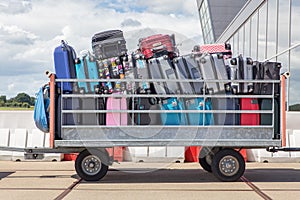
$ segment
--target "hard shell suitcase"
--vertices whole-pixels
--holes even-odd
[[[121,81],[118,80],[120,79],[124,79],[125,77],[125,73],[123,65],[122,57],[118,58],[119,57],[112,57],[114,58],[110,58],[110,63],[109,67],[111,72],[111,76],[109,76],[113,79],[118,79],[117,81],[113,82],[114,87],[114,91],[117,92],[124,92],[126,89],[125,82]]]
[[[213,58],[212,57],[210,54],[202,54],[204,55],[199,55],[195,56],[195,58],[198,64],[205,83],[206,89],[210,94],[215,94],[220,93],[224,91],[220,86],[219,82],[218,82],[214,80],[218,80],[217,72],[216,69]]]
[[[135,125],[161,125],[161,118],[160,114],[156,113],[134,113],[134,115],[131,114],[131,118],[129,123],[133,124],[132,123],[132,118]],[[141,110],[141,111],[150,110],[160,110],[160,108],[158,104],[154,99],[146,97],[139,97],[134,99],[134,102],[131,101],[129,105],[129,109],[132,110],[136,110],[136,111]],[[132,109],[132,105],[133,107],[133,109]]]
[[[203,113],[196,112],[194,113],[188,113],[187,116],[187,121],[189,125],[210,125],[214,124],[214,118],[212,113],[207,113],[203,114]],[[211,101],[210,99],[206,99],[206,101],[204,101],[204,98],[196,98],[192,99],[185,99],[185,106],[186,110],[195,110],[197,111],[212,110],[212,106]]]
[[[259,125],[260,123],[260,117],[259,113],[241,113],[240,118],[241,116],[240,121],[241,125]],[[252,110],[259,111],[259,106],[258,99],[254,98],[241,98],[240,101],[241,110]]]
[[[228,63],[229,63],[229,74],[231,82],[230,85],[231,85],[231,89],[233,94],[237,94],[240,93],[240,84],[235,80],[241,80],[240,72],[239,71],[238,58],[234,58],[230,59]]]
[[[240,123],[240,114],[236,113],[218,113],[218,111],[222,111],[227,110],[231,111],[234,110],[240,110],[240,108],[239,99],[231,97],[230,98],[231,95],[228,91],[227,93],[225,93],[229,96],[225,98],[212,98],[212,106],[216,113],[214,113],[214,121],[216,125],[239,125]]]
[[[253,63],[252,59],[248,57],[247,58],[243,58],[241,55],[238,57],[239,63],[239,68],[240,76],[242,80],[250,81],[254,79],[253,74]],[[246,83],[240,83],[240,84],[241,90],[240,88],[241,93],[253,93],[254,87],[253,83],[249,82],[244,82]]]
[[[256,80],[280,80],[280,75],[281,63],[275,62],[267,62],[259,63],[261,62],[256,62],[255,65],[254,76]],[[254,89],[254,94],[262,94],[266,95],[273,94],[273,83],[256,83]],[[275,84],[274,90],[274,94],[277,95],[279,95],[280,91],[280,86],[279,84]]]
[[[97,110],[104,110],[106,109],[105,104],[105,99],[96,97],[94,98],[90,97],[88,98],[80,98],[80,110],[94,111]],[[80,121],[80,125],[105,125],[105,117],[106,117],[104,113],[81,113],[80,115],[81,119]]]
[[[135,68],[133,63],[134,61],[134,54],[130,54],[132,55],[128,55],[127,59],[123,60],[123,64],[125,72],[126,85],[126,92],[127,94],[131,94],[135,93],[136,89],[137,87],[138,89],[138,85],[134,80],[136,77],[137,71],[136,73],[136,68]],[[150,80],[150,77],[149,78]]]
[[[64,41],[62,39],[61,44],[61,45],[55,48],[54,53],[54,63],[56,78],[59,79],[74,79],[76,78],[75,67],[75,63],[76,55],[75,50]],[[63,93],[72,93],[74,88],[73,87],[73,86],[77,85],[71,82],[64,82],[62,87]],[[61,87],[61,83],[58,82],[57,85],[60,89]]]
[[[150,73],[151,79],[164,79],[164,77],[162,75],[161,68],[159,63],[157,59],[155,58],[151,58],[153,59],[148,60],[149,68],[148,66]],[[165,82],[158,81],[154,80],[153,85],[154,85],[154,89],[156,94],[163,95],[167,94],[166,89],[167,86],[166,86]]]
[[[61,132],[61,126],[76,125],[80,124],[81,123],[80,119],[80,114],[70,113],[62,113],[63,110],[80,110],[80,102],[78,98],[62,98],[61,94],[57,95],[55,103],[56,104],[55,115],[55,138],[58,139],[64,139],[65,137]]]
[[[99,76],[97,64],[95,58],[89,53],[80,58],[77,58],[75,61],[76,74],[78,79],[99,79]],[[78,82],[78,88],[81,94],[82,93],[95,93],[99,87],[99,83],[97,82]]]
[[[192,82],[190,83],[192,87],[192,93],[195,94],[203,94],[205,89],[202,76],[199,68],[197,63],[192,55],[190,55],[192,54],[176,58],[173,61],[175,65],[175,69],[183,75],[186,79],[199,80],[199,82]],[[186,89],[188,90],[184,92],[189,92],[190,90],[191,89]]]
[[[178,80],[177,79],[171,60],[168,57],[164,56],[162,57],[157,58],[157,61],[159,65],[162,75],[163,78],[167,80]],[[170,81],[166,81],[165,85],[166,87],[165,89],[167,94],[178,94],[180,93],[180,89],[178,84],[177,81],[175,82]]]
[[[228,80],[228,74],[227,69],[225,64],[224,59],[222,54],[211,54],[214,62],[214,67],[215,65],[218,80]],[[229,85],[229,80],[228,82],[224,82],[220,83],[220,90],[222,91],[226,91],[230,90]]]
[[[135,71],[135,78],[138,79],[150,79],[150,76],[147,62],[143,57],[142,55],[134,55],[132,60],[134,68],[135,68],[134,73]],[[139,82],[137,83],[138,93],[150,93],[150,82],[144,81],[143,82]]]
[[[198,45],[194,46],[194,48],[193,52],[196,53],[209,53],[211,54],[216,53],[220,53],[224,55],[224,59],[230,58],[232,56],[231,45],[228,43],[221,43],[219,44],[212,44]]]
[[[127,52],[126,43],[123,33],[121,30],[107,30],[109,31],[105,31],[95,34],[92,38],[92,48],[95,55],[97,59],[106,59],[114,57],[118,57],[121,56],[126,55]]]
[[[181,101],[177,100],[177,98],[171,98],[173,97],[166,99],[162,100],[161,105],[161,109],[162,111],[161,116],[161,120],[163,125],[185,125],[187,124],[186,119],[186,115],[180,110],[183,110],[183,105]],[[178,110],[178,113],[169,113],[163,112],[164,110],[168,111],[169,110]]]
[[[179,85],[181,90],[181,93],[184,94],[194,94],[194,89],[192,88],[192,84],[194,83],[180,81],[181,80],[186,80],[191,79],[188,67],[186,61],[184,57],[181,56],[174,59],[173,60],[176,75],[179,81]]]
[[[127,125],[128,121],[127,113],[119,112],[117,111],[127,110],[127,101],[125,97],[114,97],[112,94],[112,97],[108,97],[106,103],[106,110],[108,111],[106,115],[106,125],[108,126],[123,125]]]
[[[110,94],[114,91],[113,90],[115,85],[115,83],[110,81],[112,74],[110,65],[111,65],[110,61],[106,59],[102,60],[97,60],[97,62],[99,70],[99,78],[108,80],[106,81],[101,83],[100,86],[100,91],[103,91],[99,93]]]
[[[171,59],[172,58],[177,54],[177,49],[175,46],[175,35],[169,35],[158,34],[147,37],[139,39],[139,49],[146,59],[149,59],[153,57],[160,57],[164,55],[168,55]]]

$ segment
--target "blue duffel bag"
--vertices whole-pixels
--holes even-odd
[[[41,87],[36,95],[36,98],[34,110],[34,120],[37,128],[46,133],[49,132],[49,108],[50,104],[49,91],[49,85],[44,85],[46,86]]]

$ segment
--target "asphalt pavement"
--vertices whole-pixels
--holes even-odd
[[[107,174],[101,181],[95,182],[86,182],[80,179],[76,174],[73,161],[53,162],[22,162],[0,161],[0,199],[12,200],[59,199],[73,200],[74,199],[97,199],[106,200],[120,199],[124,200],[141,199],[145,200],[150,199],[170,199],[174,200],[181,199],[187,200],[194,199],[231,199],[276,199],[293,200],[300,199],[300,163],[247,163],[246,170],[244,176],[236,182],[221,182],[212,175],[201,168],[198,163],[133,163],[129,162],[115,163],[110,168]]]

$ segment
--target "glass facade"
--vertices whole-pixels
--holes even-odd
[[[291,76],[288,80],[287,88],[288,86],[287,100],[288,105],[300,104],[300,92],[299,88],[300,82],[300,32],[298,19],[300,19],[300,0],[264,0],[254,11],[231,36],[226,42],[232,43],[234,56],[241,54],[252,57],[255,60],[263,61],[264,60],[268,60],[281,62],[283,66],[281,72],[290,71]]]
[[[208,0],[203,0],[202,3],[199,8],[200,21],[202,29],[203,37],[205,43],[213,43],[215,40],[212,27],[212,21],[210,17],[210,13],[208,4]]]

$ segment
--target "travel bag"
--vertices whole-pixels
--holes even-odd
[[[201,74],[202,74],[206,89],[205,90],[212,94],[224,93],[225,89],[220,82],[216,81],[220,78],[218,78],[218,74],[212,55],[208,54],[198,54],[200,55],[195,55],[195,59],[200,69]]]
[[[63,40],[62,39],[61,44],[61,45],[55,48],[54,53],[54,63],[56,78],[59,79],[76,79],[75,64],[76,54],[74,49],[70,46]],[[76,91],[76,85],[78,84],[71,82],[63,82],[62,87],[60,82],[58,82],[57,85],[59,89],[62,89],[63,93],[72,93],[74,88]]]
[[[281,63],[275,62],[255,62],[254,67],[254,76],[255,80],[280,80],[280,75]],[[254,88],[254,94],[261,94],[268,95],[273,94],[273,88],[274,90],[274,94],[278,96],[280,93],[280,84],[278,83],[275,84],[271,83],[255,83]],[[274,89],[273,85],[275,85]]]
[[[170,57],[171,58],[175,57],[178,53],[178,51],[175,45],[175,35],[156,34],[148,37],[139,39],[139,44],[138,44],[140,52],[144,55],[146,59],[149,59],[153,57],[160,57],[164,55],[166,55]]]
[[[88,52],[81,57],[83,58],[77,58],[75,61],[76,75],[78,79],[99,79],[99,74],[97,65],[95,57],[94,57]],[[94,82],[78,82],[78,88],[80,93],[95,93],[95,90],[98,94],[99,87],[99,83],[96,81]]]
[[[231,58],[232,55],[231,46],[229,43],[217,43],[219,44],[214,44],[196,45],[194,46],[193,53],[200,53],[204,54],[207,53],[212,54],[216,54],[220,53],[223,54],[224,58],[224,59]]]
[[[258,113],[241,113],[240,118],[240,124],[243,125],[259,125],[260,123],[260,114]],[[246,110],[250,110],[259,111],[259,104],[258,99],[254,98],[241,98],[240,101],[240,105],[241,111]]]
[[[98,33],[94,34],[92,38],[92,48],[95,55],[97,59],[106,59],[114,57],[118,57],[123,56],[127,54],[126,42],[122,31],[120,30],[107,30],[109,31],[105,31]]]

